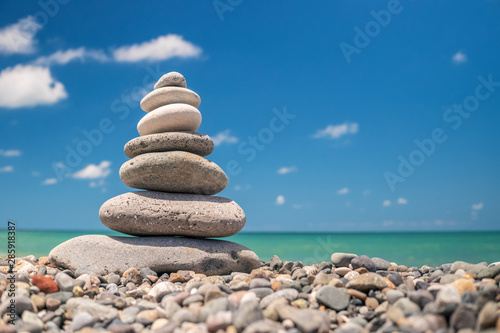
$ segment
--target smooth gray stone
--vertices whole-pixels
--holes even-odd
[[[356,257],[351,260],[351,264],[354,270],[355,269],[362,267],[366,268],[368,271],[372,272],[376,272],[376,266],[374,261],[369,257],[365,255],[361,255],[361,256]]]
[[[388,261],[384,259],[376,257],[375,257],[371,259],[375,264],[376,269],[379,270],[386,270],[391,267],[391,263]]]
[[[312,333],[315,332],[329,332],[330,320],[326,312],[318,310],[310,309],[299,309],[292,306],[286,305],[278,305],[276,309],[279,315],[282,320],[287,319],[292,320],[296,326],[302,332]]]
[[[173,71],[163,75],[157,82],[154,86],[154,89],[156,89],[168,86],[175,86],[182,87],[186,88],[187,84],[185,79],[183,75],[177,72]]]
[[[188,152],[202,156],[207,156],[213,152],[214,146],[212,139],[208,136],[201,133],[184,131],[182,132],[169,132],[153,134],[138,137],[131,140],[125,144],[124,149],[125,154],[130,158],[132,158],[145,153],[155,152],[176,151],[176,150]]]
[[[349,304],[349,296],[346,290],[337,288],[333,286],[325,285],[318,289],[316,293],[316,298],[319,303],[337,311],[343,310],[347,308]]]
[[[65,267],[74,271],[78,269],[88,269],[98,275],[103,275],[114,273],[121,275],[129,268],[137,268],[148,267],[159,274],[181,270],[190,270],[208,275],[221,275],[233,272],[248,272],[260,266],[260,260],[256,254],[244,246],[231,242],[219,240],[172,237],[122,237],[99,235],[86,235],[71,239],[59,245],[50,252],[49,259],[54,265]]]
[[[151,191],[137,191],[123,194],[110,199],[101,206],[99,216],[103,224],[113,230],[134,236],[182,236],[205,237],[226,237],[236,234],[244,227],[246,220],[245,214],[238,204],[228,198],[195,194],[170,193]]]
[[[466,273],[471,272],[477,275],[481,270],[487,267],[487,263],[483,263],[473,264],[462,261],[455,261],[451,266],[450,273],[453,274],[459,269],[463,269]]]
[[[286,289],[278,290],[278,291],[263,298],[260,302],[260,307],[263,309],[267,308],[274,300],[281,298],[285,298],[290,302],[294,301],[298,296],[299,292],[295,289],[289,288],[284,288]]]
[[[333,253],[331,256],[331,260],[334,266],[337,267],[348,267],[351,262],[353,258],[357,257],[358,256],[356,254],[344,253],[337,252],[339,253]]]
[[[162,106],[177,103],[181,103],[190,105],[196,108],[200,106],[201,100],[198,94],[191,90],[183,87],[169,86],[159,88],[155,89],[149,93],[141,100],[140,105],[141,109],[147,112],[154,110]]]
[[[187,131],[196,132],[201,124],[202,120],[202,116],[198,109],[188,104],[178,103],[173,104],[164,105],[146,114],[137,124],[137,131],[142,136],[149,135],[157,133],[170,132]]]
[[[79,313],[86,312],[93,317],[98,317],[103,318],[110,321],[117,317],[118,317],[118,310],[110,306],[103,305],[91,299],[77,297],[69,300],[66,304],[66,312],[65,316],[73,320]]]
[[[485,268],[479,272],[478,277],[479,279],[488,278],[493,278],[499,274],[500,274],[500,265],[494,265],[496,266],[492,266]]]
[[[217,194],[227,186],[228,179],[223,170],[216,164],[202,157],[191,153],[179,151],[170,151],[172,152],[152,153],[142,154],[124,163],[121,167],[119,172],[122,182],[126,185],[135,188],[155,191],[199,194],[212,195]]]

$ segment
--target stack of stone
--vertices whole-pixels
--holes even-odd
[[[225,274],[235,271],[248,271],[259,266],[259,260],[256,254],[239,244],[220,240],[200,239],[200,237],[227,237],[235,234],[243,228],[246,220],[243,210],[231,199],[213,196],[226,188],[228,181],[227,176],[219,166],[203,157],[213,152],[214,144],[209,136],[196,132],[201,123],[201,114],[197,108],[200,104],[200,97],[194,92],[186,88],[186,81],[180,73],[172,72],[164,75],[155,85],[154,89],[141,102],[141,107],[147,114],[139,121],[137,128],[140,136],[125,144],[125,154],[131,159],[123,164],[120,170],[120,178],[126,185],[146,191],[129,192],[110,199],[102,205],[99,214],[102,223],[110,229],[138,237],[115,237],[91,235],[74,238],[56,247],[50,254],[50,260],[71,269],[89,270],[97,273],[122,272],[129,268],[149,267],[158,272],[166,272],[184,269],[213,274]]]

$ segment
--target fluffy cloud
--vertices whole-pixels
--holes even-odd
[[[337,191],[337,194],[344,195],[348,193],[349,191],[350,190],[346,187],[347,188],[343,188]]]
[[[29,107],[40,105],[51,105],[67,97],[67,93],[63,84],[52,77],[51,73],[49,68],[30,65],[17,65],[14,67],[9,67],[0,72],[0,107],[12,108]]]
[[[91,164],[81,170],[80,170],[73,174],[73,178],[82,179],[92,179],[105,178],[109,175],[111,171],[109,168],[111,164],[111,162],[107,161],[102,161],[99,165]]]
[[[278,195],[278,197],[276,199],[276,205],[283,205],[285,202],[285,197],[282,195]]]
[[[42,185],[53,185],[58,183],[57,179],[55,178],[47,178],[49,179],[45,179],[42,183]]]
[[[183,37],[175,34],[167,34],[169,35],[160,36],[149,41],[138,44],[128,45],[117,48],[113,52],[113,58],[119,62],[132,62],[145,61],[166,60],[175,57],[185,58],[194,57],[198,57],[202,52],[201,48],[183,39]]]
[[[324,130],[318,130],[314,136],[314,138],[325,138],[337,139],[345,135],[352,134],[356,134],[359,129],[359,125],[356,123],[346,123],[338,125],[328,125]]]
[[[72,61],[78,60],[82,62],[89,59],[94,60],[101,62],[104,62],[109,60],[108,56],[101,50],[87,50],[84,46],[76,49],[70,49],[63,51],[60,50],[56,52],[49,56],[40,57],[33,62],[36,65],[44,66],[59,65],[64,65]]]
[[[4,150],[0,149],[0,156],[7,157],[17,157],[21,155],[21,151],[19,150]]]
[[[480,203],[474,204],[472,205],[472,209],[475,210],[482,210],[484,206],[484,205],[481,201]]]
[[[292,167],[283,167],[277,170],[277,173],[283,175],[283,174],[287,174],[292,172],[296,172],[298,169],[294,166],[290,166]]]
[[[238,142],[238,138],[230,134],[230,130],[229,129],[219,133],[212,137],[212,139],[214,143],[215,146],[218,146],[222,144],[223,143],[233,144]]]
[[[384,200],[382,204],[384,207],[387,207],[391,205],[391,201],[389,200]]]
[[[452,56],[452,61],[457,64],[463,63],[467,62],[467,56],[461,51],[459,51]]]
[[[28,16],[28,17],[21,19],[16,23],[0,29],[0,54],[26,54],[33,53],[35,50],[36,41],[34,38],[37,33],[42,27],[41,25],[37,24],[32,16]]]
[[[13,167],[11,166],[7,166],[3,167],[0,167],[0,173],[5,172],[11,172],[13,171]]]
[[[400,197],[399,199],[398,197],[397,203],[402,205],[406,205],[408,203],[407,199]]]

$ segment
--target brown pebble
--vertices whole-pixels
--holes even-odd
[[[250,279],[261,278],[263,278],[269,280],[274,275],[273,272],[265,270],[263,270],[259,268],[255,269],[254,268],[250,274]]]
[[[328,284],[328,285],[333,286],[339,288],[343,287],[343,285],[342,280],[335,278],[333,278]]]
[[[275,291],[280,287],[282,283],[279,281],[273,281],[271,285],[271,287],[273,290],[274,291]]]
[[[409,277],[406,281],[405,279],[405,284],[408,288],[409,291],[414,291],[415,289],[415,285],[413,281],[413,279],[409,279]]]
[[[354,270],[354,271],[358,272],[360,274],[364,274],[370,272],[364,267],[360,267]]]
[[[147,278],[153,283],[155,283],[158,279],[158,277],[156,276],[150,275],[146,275]]]
[[[458,279],[453,282],[453,284],[461,296],[464,292],[468,291],[475,292],[473,293],[477,292],[477,290],[474,284],[474,283],[467,279]]]
[[[186,282],[186,280],[184,276],[177,273],[172,273],[169,278],[168,281],[173,283],[178,282],[182,283]]]
[[[396,287],[387,277],[383,277],[383,278],[386,282],[389,289],[396,289]]]
[[[408,267],[404,265],[398,265],[396,269],[399,272],[406,272],[408,271]]]
[[[79,286],[75,286],[72,291],[74,295],[74,296],[78,297],[82,297],[84,294],[84,290]]]
[[[347,290],[349,295],[355,298],[357,298],[363,301],[367,298],[367,295],[364,293],[360,291],[353,289],[349,289]]]
[[[226,333],[238,333],[238,332],[235,326],[231,325],[226,328]]]
[[[367,297],[365,301],[365,303],[366,307],[370,310],[375,310],[379,305],[379,303],[377,299],[373,297]]]
[[[50,262],[48,258],[49,257],[40,257],[38,261],[38,264],[41,265],[48,266],[46,265],[50,264]]]
[[[46,303],[45,305],[47,309],[51,311],[55,311],[61,305],[61,301],[57,299],[51,298],[47,298]]]
[[[240,304],[241,300],[243,297],[247,292],[248,291],[242,290],[241,291],[237,291],[233,293],[228,296],[228,300],[233,302],[237,304]]]
[[[225,296],[225,294],[219,290],[208,290],[205,295],[204,303],[208,303],[210,301],[214,299],[220,298]]]
[[[477,280],[477,275],[471,272],[469,272],[465,274],[464,277],[464,278],[469,279],[471,278],[475,280],[476,278]]]

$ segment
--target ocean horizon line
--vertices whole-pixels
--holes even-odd
[[[473,233],[496,232],[500,232],[500,229],[469,230],[415,230],[403,230],[369,231],[371,230],[363,231],[349,231],[343,230],[339,231],[331,230],[322,230],[314,231],[306,230],[302,231],[298,230],[288,231],[285,230],[281,231],[277,230],[247,231],[240,231],[239,234],[321,234],[325,233],[346,234],[383,234],[426,233]],[[131,236],[112,230],[104,229],[100,230],[96,229],[31,229],[16,228],[16,232],[46,232],[69,233],[90,233],[88,232],[96,233],[117,234]],[[6,227],[5,229],[0,229],[0,231],[7,231]]]

